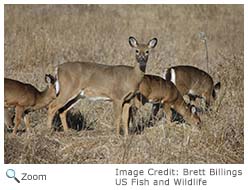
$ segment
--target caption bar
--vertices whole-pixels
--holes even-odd
[[[190,169],[186,168],[178,169],[169,168],[163,169],[156,169],[151,167],[151,168],[145,170],[141,169],[137,170],[128,169],[128,170],[116,168],[115,171],[115,185],[118,186],[154,186],[152,187],[159,186],[207,186],[208,184],[209,177],[228,177],[237,178],[242,176],[242,170],[232,169],[219,168],[199,169]]]

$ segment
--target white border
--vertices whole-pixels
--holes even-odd
[[[65,0],[55,0],[51,1],[47,0],[3,0],[1,4],[245,4],[245,0],[197,0],[186,0],[188,1],[182,0],[127,0],[123,1],[119,0],[69,0],[71,1]]]
[[[0,130],[0,140],[1,146],[0,151],[1,155],[0,164],[1,162],[0,179],[1,189],[23,189],[28,190],[50,188],[66,189],[70,188],[91,189],[160,189],[177,189],[173,187],[167,187],[165,186],[160,188],[148,187],[118,187],[114,185],[115,175],[114,177],[116,167],[123,169],[147,169],[151,167],[158,169],[173,168],[177,169],[184,168],[198,169],[202,168],[221,167],[228,169],[232,168],[235,169],[243,169],[243,176],[239,178],[223,177],[207,178],[210,184],[206,187],[195,187],[177,188],[180,189],[243,189],[247,188],[247,165],[247,141],[245,137],[245,149],[244,153],[245,159],[245,164],[229,165],[218,165],[220,164],[212,165],[213,164],[203,165],[196,164],[188,165],[159,165],[161,164],[153,165],[100,165],[102,164],[94,165],[89,164],[87,165],[80,164],[68,165],[67,164],[61,165],[43,165],[45,164],[37,165],[30,164],[30,165],[21,164],[23,165],[4,165],[4,133],[3,135],[4,129]],[[86,3],[97,4],[119,4],[123,3],[132,4],[141,4],[145,3],[160,4],[166,3],[171,4],[179,3],[180,4],[188,3],[193,4],[219,4],[223,3],[228,4],[245,4],[244,11],[245,17],[245,21],[247,21],[247,5],[245,0],[227,1],[208,0],[200,1],[193,0],[189,1],[181,0],[172,1],[154,0],[136,1],[128,0],[124,2],[122,1],[100,1],[92,0],[94,1],[62,0],[50,1],[46,0],[42,1],[28,0],[5,0],[0,2],[0,34],[1,47],[0,52],[2,65],[1,70],[1,79],[3,79],[4,73],[4,8],[4,4],[33,4],[37,3],[42,4],[74,4]],[[5,172],[9,167],[16,169],[17,172],[24,171],[32,173],[47,173],[49,180],[45,182],[30,182],[19,184],[5,177]],[[247,36],[247,25],[244,21],[245,28],[244,41],[244,53],[246,58],[247,52]],[[248,132],[245,124],[247,124],[247,102],[245,99],[244,112],[245,121],[244,128],[245,135]],[[1,99],[3,100],[3,94],[4,90],[3,85],[3,80],[1,80],[0,86],[2,90]],[[3,123],[3,106],[3,101],[1,101],[1,107],[2,113],[0,118]],[[244,66],[244,73],[247,73],[247,64],[248,64],[245,58]],[[247,94],[247,82],[246,82],[244,88],[244,98]],[[247,80],[247,74],[244,74],[244,81],[248,81]]]
[[[246,11],[248,11],[248,4],[246,3],[244,7],[244,165],[247,169],[248,160],[247,159],[248,154],[247,153],[248,149],[247,148],[247,138],[248,130],[247,126],[246,126],[248,122],[247,113],[247,93],[247,73],[248,66],[247,65],[247,52],[248,54],[247,47],[247,42],[248,44],[247,37],[247,17],[248,15]]]
[[[2,127],[2,128],[0,131],[0,154],[2,155],[0,158],[0,164],[4,163],[4,122],[4,106],[3,102],[4,98],[4,79],[3,81],[4,75],[4,7],[1,1],[0,3],[0,43],[1,41],[0,50],[0,64],[1,62],[0,73],[1,78],[0,87],[1,91],[0,96],[1,101],[0,104],[1,113],[0,115],[0,119]]]

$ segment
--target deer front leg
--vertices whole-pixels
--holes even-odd
[[[54,105],[53,104],[52,102],[48,107],[48,110],[47,115],[48,113],[47,120],[47,124],[48,128],[52,129],[53,128],[52,124],[53,120],[54,117],[56,112],[57,112],[58,108]]]
[[[15,112],[15,121],[14,119],[15,126],[13,132],[14,135],[16,135],[18,127],[19,127],[21,120],[24,109],[23,107],[17,106],[16,105]]]

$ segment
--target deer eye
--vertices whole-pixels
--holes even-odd
[[[149,51],[148,50],[144,53],[149,54]]]
[[[138,48],[137,50],[136,48],[136,54],[140,53],[139,52]]]

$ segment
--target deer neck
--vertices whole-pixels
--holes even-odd
[[[134,68],[135,76],[137,76],[137,77],[140,82],[143,78],[145,74],[146,68],[146,63],[142,64],[138,63],[139,64],[136,63]]]
[[[44,107],[48,105],[53,99],[51,95],[52,92],[50,91],[52,90],[47,87],[45,90],[40,92],[40,91],[37,92],[36,97],[36,103],[34,107],[34,109],[39,109]]]

